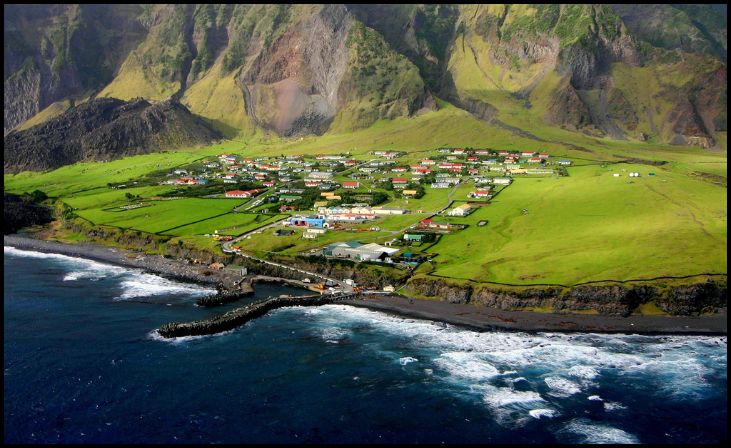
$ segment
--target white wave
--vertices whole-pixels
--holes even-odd
[[[552,391],[551,392],[552,395],[561,396],[567,396],[575,394],[581,392],[581,388],[578,384],[560,377],[548,377],[543,380],[549,387]]]
[[[159,295],[180,293],[189,296],[198,297],[216,293],[216,289],[192,284],[186,284],[166,279],[162,277],[152,274],[137,274],[132,278],[127,280],[123,280],[120,284],[123,289],[123,293],[114,300],[125,300],[135,298]]]
[[[576,365],[569,368],[567,372],[569,376],[577,377],[583,379],[590,380],[600,375],[596,368],[590,366],[582,365]]]
[[[545,402],[539,393],[531,391],[519,391],[506,387],[485,386],[486,393],[483,396],[483,401],[492,407],[496,408],[514,405],[521,407],[531,403]]]
[[[529,415],[537,419],[539,419],[543,417],[552,418],[556,416],[556,411],[552,409],[538,408],[540,409],[533,409],[529,411]]]
[[[456,326],[411,318],[405,318],[362,308],[333,304],[320,307],[282,312],[303,313],[317,326],[331,326],[393,337],[398,341],[398,349],[392,349],[395,360],[410,354],[428,365],[430,361],[440,370],[448,374],[434,376],[440,381],[445,381],[462,397],[483,397],[485,386],[499,387],[504,383],[531,387],[534,391],[540,382],[545,382],[552,396],[567,397],[588,389],[592,382],[606,376],[631,384],[636,376],[643,381],[649,381],[657,385],[657,390],[668,395],[693,396],[689,392],[710,386],[705,377],[727,363],[721,351],[726,349],[727,338],[722,336],[649,336],[614,334],[583,334],[498,332],[478,332]],[[512,419],[521,418],[512,412],[508,417]],[[721,360],[713,361],[711,356],[722,356]],[[500,375],[513,375],[517,378],[505,377]]]
[[[348,330],[336,327],[328,327],[330,328],[325,328],[320,331],[320,335],[322,339],[329,343],[337,343],[351,333]]]
[[[640,443],[637,437],[623,430],[606,425],[592,423],[584,419],[577,419],[570,422],[556,434],[559,436],[568,433],[574,434],[580,437],[579,443],[596,444],[635,444]]]
[[[593,396],[589,396],[587,399],[591,401],[603,401],[603,400],[600,396],[596,395],[591,395]]]
[[[9,246],[4,246],[4,253],[7,255],[54,260],[62,262],[66,266],[75,269],[64,276],[63,281],[73,281],[81,279],[86,279],[97,280],[112,275],[119,275],[134,271],[125,268],[78,257],[74,257],[65,255],[17,249]]]
[[[238,331],[235,329],[209,335],[184,336],[169,338],[164,337],[160,335],[157,329],[148,333],[148,338],[155,341],[169,343],[167,344],[178,345],[183,344],[187,342],[209,338],[223,336]]]
[[[410,357],[409,356],[405,357],[399,358],[399,363],[403,366],[413,362],[418,362],[418,359],[416,358]]]
[[[603,403],[605,411],[623,410],[628,408],[627,407],[619,403],[615,402],[605,402],[606,403]]]
[[[448,352],[442,354],[434,360],[435,364],[445,370],[453,376],[470,380],[485,381],[500,375],[499,370],[487,361],[480,359],[479,354],[463,352]]]

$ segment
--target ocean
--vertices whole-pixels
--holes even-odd
[[[4,247],[4,443],[636,443],[719,443],[727,440],[727,338],[715,336],[654,336],[507,332],[478,332],[437,322],[400,317],[344,305],[282,308],[235,330],[220,335],[163,340],[153,331],[165,322],[201,319],[271,295],[308,293],[287,286],[257,285],[255,297],[214,309],[195,307],[195,299],[212,292],[209,288],[177,282],[143,272],[82,259]]]

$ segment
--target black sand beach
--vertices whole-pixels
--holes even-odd
[[[411,317],[440,321],[481,330],[543,331],[654,334],[727,334],[727,317],[725,309],[714,315],[696,317],[688,316],[633,316],[627,317],[577,314],[539,313],[523,311],[509,311],[466,304],[456,304],[435,300],[413,299],[401,296],[385,295],[368,295],[356,300],[346,300],[340,303]],[[148,255],[92,244],[69,244],[40,240],[18,235],[5,235],[4,245],[29,250],[56,253],[95,260],[123,266],[143,269],[175,279],[223,286],[229,288],[241,279],[240,273],[232,270],[212,270],[205,266],[193,265],[155,255]],[[242,284],[244,288],[249,287],[247,282]]]

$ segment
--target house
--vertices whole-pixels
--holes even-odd
[[[449,212],[448,213],[449,216],[461,216],[459,217],[467,216],[470,212],[472,210],[472,206],[468,204],[462,204],[454,208]]]
[[[313,171],[308,174],[308,179],[313,180],[330,180],[332,177],[332,173],[328,172],[317,171]]]
[[[534,156],[535,152],[529,151],[523,151],[522,153],[521,151],[521,156],[524,157],[530,157]]]
[[[472,192],[468,195],[471,197],[478,198],[488,198],[488,199],[492,197],[492,195],[489,190],[477,190]]]
[[[271,187],[275,185],[275,181],[271,181],[271,180],[269,181],[265,181],[264,180],[263,185],[267,187]]]
[[[551,169],[541,168],[534,168],[530,169],[526,169],[524,174],[535,175],[548,174],[552,174],[555,172]]]
[[[514,168],[509,170],[511,175],[514,174],[526,174],[527,172],[527,170],[523,168]]]
[[[451,224],[442,222],[435,222],[430,217],[419,222],[418,226],[416,227],[432,229],[446,230],[450,230],[453,226]]]
[[[380,207],[372,207],[372,212],[378,215],[402,215],[406,213],[406,210],[395,207],[382,206]]]
[[[250,198],[254,196],[261,191],[258,189],[253,189],[251,190],[234,190],[226,192],[225,195],[226,198]]]
[[[310,216],[296,216],[290,217],[287,221],[289,225],[297,227],[304,227],[327,228],[329,227],[325,217],[321,215],[312,215]]]
[[[403,235],[403,240],[408,241],[421,242],[423,239],[425,235],[423,234],[411,234],[407,233]]]
[[[305,187],[316,187],[320,185],[321,183],[321,181],[317,180],[306,180],[304,183]]]
[[[293,202],[302,199],[302,196],[296,195],[291,195],[285,194],[280,196],[280,199],[285,202]]]
[[[564,166],[570,166],[572,163],[572,161],[568,160],[560,160],[556,161],[556,164]]]
[[[363,244],[356,241],[351,241],[347,242],[341,242],[328,245],[323,251],[323,255],[338,258],[345,258],[360,261],[387,261],[391,256],[399,251],[399,249],[379,245],[375,243]]]
[[[295,233],[294,230],[288,229],[279,229],[274,232],[275,237],[276,236],[289,236]]]
[[[407,167],[403,166],[398,166],[391,169],[392,172],[403,172],[407,171]]]
[[[450,183],[446,182],[435,182],[430,185],[432,189],[433,188],[448,188],[452,185]]]
[[[357,162],[356,160],[347,160],[343,162],[343,166],[344,165],[349,167],[354,166],[358,163]]]
[[[282,212],[291,211],[295,211],[295,207],[290,205],[283,205],[279,207],[279,211]]]
[[[346,181],[342,183],[342,187],[346,189],[356,189],[360,187],[360,186],[359,182],[355,181]]]
[[[439,169],[450,170],[456,170],[458,171],[465,167],[462,163],[441,163],[438,165]]]
[[[408,184],[409,180],[410,179],[404,178],[392,178],[391,180],[392,184],[397,185],[403,185]]]
[[[512,184],[512,179],[509,177],[494,177],[492,180],[493,184],[498,185],[510,185],[511,182]]]
[[[416,168],[412,168],[412,172],[414,176],[420,176],[429,174],[433,171],[431,169],[424,167],[418,167]]]
[[[539,157],[531,157],[526,161],[529,163],[541,163],[543,159],[542,159]]]
[[[406,189],[402,192],[404,196],[414,196],[417,194],[417,190],[414,190]]]
[[[549,154],[547,153],[540,153],[539,156],[539,158],[543,159],[547,159],[549,158]]]
[[[433,160],[429,159],[423,159],[421,162],[421,164],[427,166],[434,165],[437,163]]]

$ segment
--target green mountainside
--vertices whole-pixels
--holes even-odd
[[[5,133],[42,122],[91,97],[111,97],[126,100],[139,97],[156,101],[174,98],[229,137],[265,135],[287,137],[351,132],[384,120],[435,112],[438,98],[467,111],[495,127],[539,141],[578,142],[591,138],[718,147],[726,132],[726,6],[720,5],[202,5],[5,5]]]

